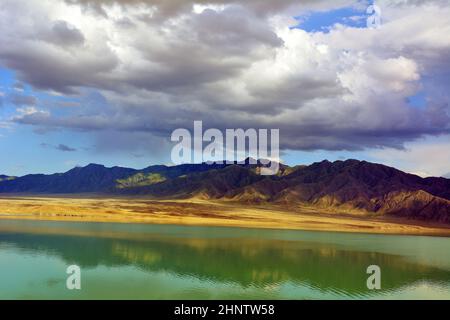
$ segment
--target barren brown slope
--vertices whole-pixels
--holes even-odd
[[[339,161],[333,163],[325,161],[296,171],[281,181],[273,182],[282,191],[273,193],[274,187],[268,188],[263,181],[248,187],[244,194],[251,190],[255,193],[261,193],[270,194],[270,201],[292,206],[294,204],[307,204],[316,206],[320,208],[333,208],[340,211],[350,213],[354,212],[384,214],[389,214],[419,219],[450,223],[450,203],[449,198],[450,185],[449,180],[440,178],[430,178],[424,179],[386,166],[353,160],[343,162]]]
[[[156,197],[168,197],[187,198],[194,197],[206,199],[224,199],[247,203],[272,203],[291,207],[303,205],[314,206],[321,210],[334,211],[345,213],[357,213],[386,214],[409,217],[410,218],[450,223],[450,180],[442,178],[422,178],[387,166],[354,160],[330,162],[325,161],[304,167],[299,167],[295,170],[285,170],[283,174],[265,177],[258,175],[256,167],[235,165],[221,169],[188,175],[143,188],[130,189],[129,192],[144,194]]]
[[[107,168],[96,165],[73,169],[63,174],[45,175],[31,175],[0,183],[0,193],[34,193],[49,194],[60,193],[99,192],[118,195],[141,196],[151,199],[186,199],[190,198],[230,200],[245,204],[274,204],[295,209],[295,207],[310,207],[322,212],[330,212],[378,215],[392,215],[438,222],[450,223],[450,180],[443,178],[423,178],[383,165],[354,160],[332,162],[324,161],[307,166],[290,167],[282,165],[279,173],[274,176],[262,176],[258,173],[261,164],[245,164],[223,165],[193,164],[169,167],[163,166],[152,166],[142,170],[123,168]]]

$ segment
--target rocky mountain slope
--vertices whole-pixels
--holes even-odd
[[[274,176],[263,176],[259,174],[261,164],[235,164],[231,165],[219,164],[188,164],[177,166],[151,166],[141,170],[117,167],[110,168],[92,164],[82,168],[75,168],[65,173],[49,175],[29,175],[11,180],[0,180],[0,193],[80,193],[84,192],[111,193],[117,195],[136,195],[163,199],[185,198],[220,199],[243,203],[260,204],[269,203],[292,207],[309,206],[325,212],[333,212],[357,214],[387,214],[441,222],[450,223],[450,180],[443,178],[422,178],[384,165],[354,160],[333,162],[323,161],[307,166],[292,167],[281,165],[279,173]]]

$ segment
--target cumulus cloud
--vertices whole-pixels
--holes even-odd
[[[445,136],[439,139],[428,137],[413,143],[407,143],[405,149],[401,150],[396,149],[374,150],[370,152],[370,156],[376,161],[381,162],[424,177],[431,176],[444,176],[449,172],[450,166],[450,136]]]
[[[144,6],[151,9],[150,13],[158,13],[150,16],[155,19],[168,18],[181,14],[192,11],[196,6],[202,8],[221,8],[236,5],[243,6],[256,13],[263,15],[277,14],[285,11],[289,9],[294,10],[322,10],[336,8],[345,5],[350,5],[353,1],[345,0],[337,0],[332,2],[327,0],[286,0],[282,1],[266,0],[248,0],[244,1],[240,0],[173,0],[169,1],[161,0],[65,0],[67,3],[72,4],[80,5],[84,8],[105,16],[110,16],[110,10],[112,6],[120,6],[127,9],[131,6]]]
[[[0,64],[17,72],[19,79],[39,89],[76,96],[82,106],[66,112],[42,110],[17,114],[13,120],[18,123],[48,129],[54,128],[93,132],[99,141],[104,141],[102,132],[127,132],[131,144],[136,143],[133,134],[146,133],[155,138],[168,139],[172,130],[181,127],[191,128],[194,120],[203,120],[205,126],[219,128],[280,128],[281,145],[285,149],[317,150],[354,150],[385,147],[403,149],[405,143],[427,135],[442,135],[450,132],[449,98],[450,48],[450,8],[441,6],[442,1],[380,1],[384,25],[376,30],[337,25],[327,32],[309,32],[293,27],[298,23],[293,17],[314,10],[329,10],[356,3],[352,1],[277,1],[272,0],[228,1],[219,0],[197,1],[129,0],[122,1],[86,0],[49,1],[42,3],[36,0],[20,1],[6,0],[0,10]],[[423,109],[408,105],[408,98],[423,91],[427,92],[427,104]],[[86,105],[85,88],[98,91],[105,103]]]
[[[81,46],[84,42],[84,37],[80,30],[73,26],[72,26],[65,21],[57,20],[59,21],[55,21],[48,33],[42,34],[42,39],[54,44],[64,46]]]

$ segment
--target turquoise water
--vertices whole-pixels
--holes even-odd
[[[0,299],[450,299],[450,239],[437,237],[377,235],[344,233],[209,227],[195,227],[163,225],[24,221],[2,220],[0,224]],[[81,268],[81,290],[67,290],[66,285],[66,267],[76,264]],[[381,290],[369,290],[366,285],[367,276],[366,270],[369,265],[378,265],[381,269]]]

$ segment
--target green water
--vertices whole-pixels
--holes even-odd
[[[0,299],[231,299],[450,299],[450,239],[435,237],[397,236],[320,232],[264,230],[210,227],[95,223],[12,221],[2,220],[0,224]],[[66,285],[66,268],[73,263],[81,267],[81,290],[67,290]],[[381,268],[381,290],[368,290],[366,267],[376,264]]]

